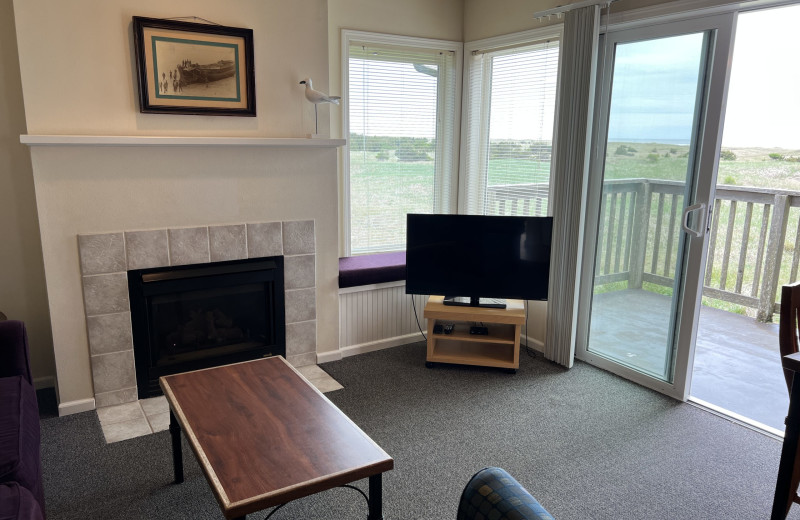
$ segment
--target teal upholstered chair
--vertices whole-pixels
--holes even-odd
[[[457,512],[457,520],[555,520],[534,497],[511,476],[503,469],[495,467],[489,467],[483,469],[474,475],[468,483],[462,493]]]

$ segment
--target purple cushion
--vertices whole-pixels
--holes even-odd
[[[0,377],[6,377],[20,375],[24,375],[29,383],[33,383],[32,379],[28,351],[28,340],[26,330],[22,321],[9,320],[7,321],[0,321]]]
[[[400,252],[385,253],[339,258],[339,288],[374,284],[402,280],[406,277],[405,267],[406,261],[406,254],[404,250]]]
[[[40,520],[44,518],[40,505],[30,491],[29,491],[15,482],[8,482],[0,484],[0,520]]]
[[[31,384],[22,376],[0,378],[0,430],[0,482],[15,481],[30,491],[43,509],[44,501],[41,472],[39,416],[35,390]]]

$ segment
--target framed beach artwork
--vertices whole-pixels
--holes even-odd
[[[139,17],[133,17],[134,43],[137,65],[140,107],[142,113],[248,116],[256,116],[253,46],[253,30],[209,24]]]

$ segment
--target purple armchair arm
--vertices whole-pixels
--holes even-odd
[[[23,322],[12,320],[0,321],[0,377],[10,377],[18,375],[22,375],[30,384],[33,384],[29,354],[27,333]]]

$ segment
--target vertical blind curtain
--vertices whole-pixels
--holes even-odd
[[[559,42],[554,39],[494,50],[476,51],[469,58],[469,76],[467,82],[467,122],[466,143],[463,147],[465,170],[461,212],[472,214],[546,216],[549,210],[550,175],[559,52]]]
[[[570,368],[574,361],[577,310],[576,299],[576,284],[582,240],[580,224],[583,216],[582,205],[588,171],[588,150],[587,143],[591,142],[591,115],[593,102],[599,33],[599,6],[589,6],[566,13],[562,43],[563,50],[556,146],[554,160],[554,175],[551,202],[554,215],[551,266],[545,347],[545,358]]]
[[[349,47],[348,82],[350,254],[405,250],[406,213],[449,212],[451,205],[451,184],[454,173],[453,143],[456,95],[454,52],[357,43]]]

